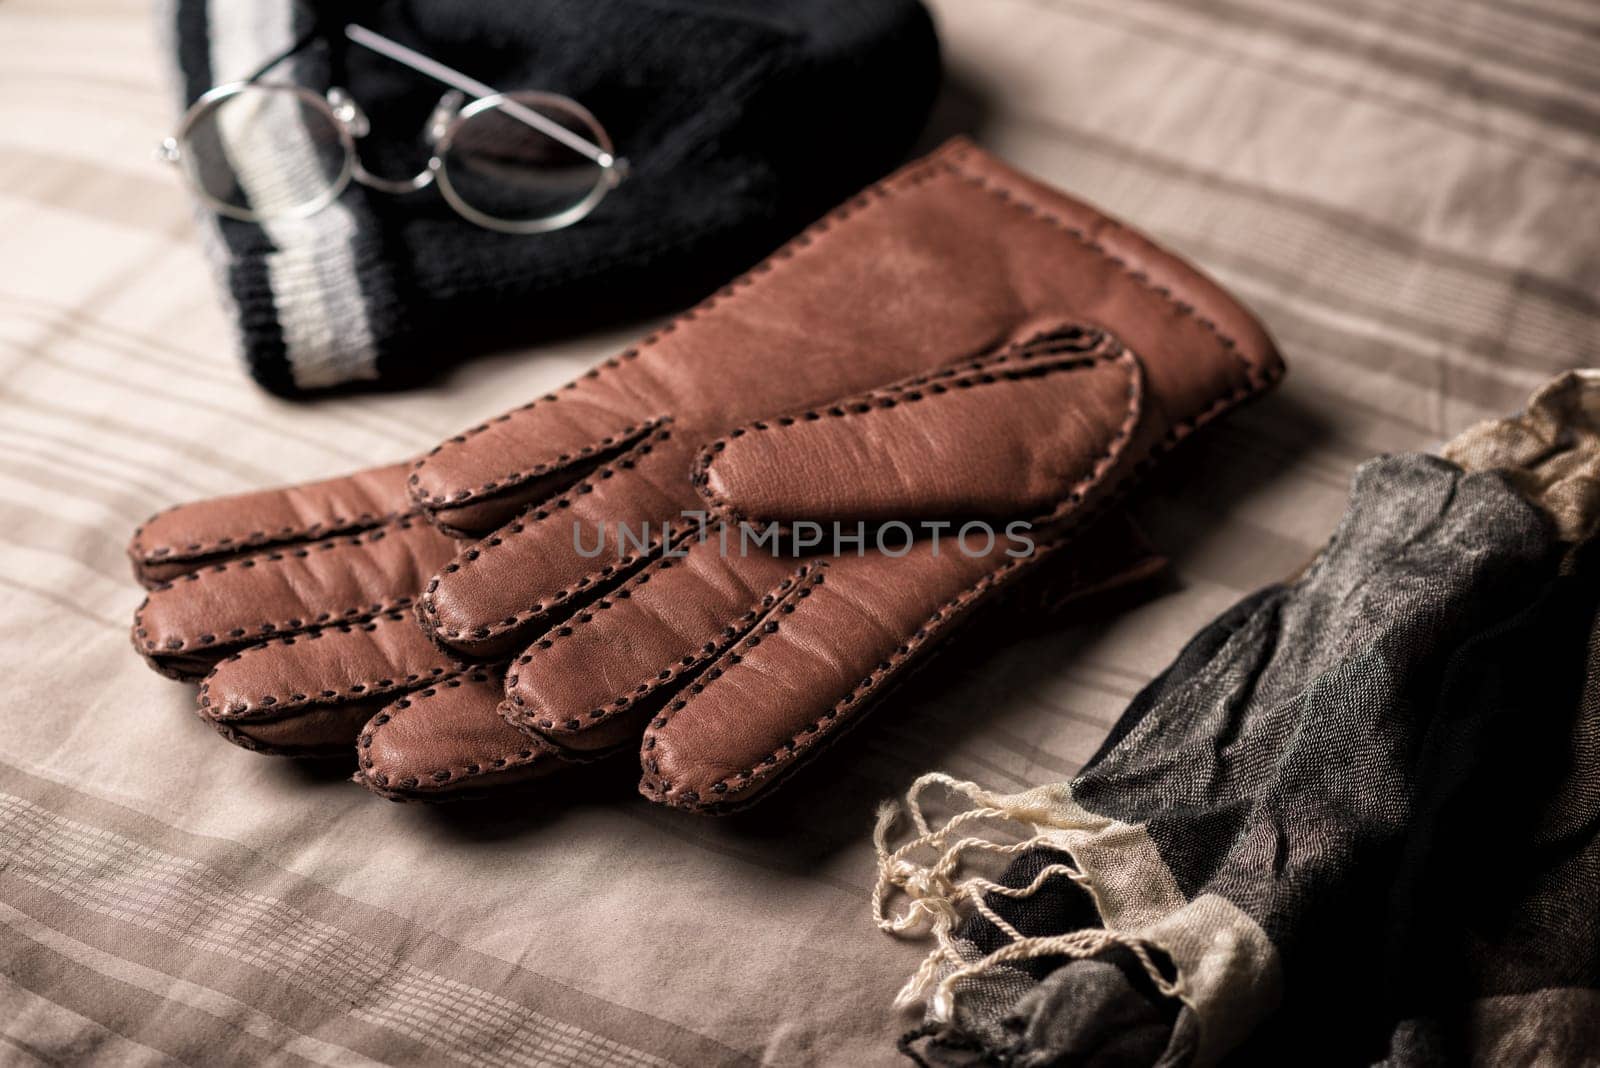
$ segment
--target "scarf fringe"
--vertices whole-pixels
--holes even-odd
[[[1044,867],[1025,887],[1006,887],[976,873],[958,880],[957,874],[968,855],[1012,856],[1052,842],[1051,831],[1086,827],[1083,822],[1063,815],[1066,786],[1046,786],[1011,795],[1000,795],[936,771],[920,777],[911,785],[902,803],[888,802],[881,806],[872,835],[879,869],[872,895],[874,921],[880,929],[899,937],[933,936],[938,943],[898,993],[893,1004],[900,1009],[924,1002],[933,1021],[950,1022],[954,1015],[956,989],[961,982],[980,977],[1009,962],[1053,955],[1084,959],[1118,946],[1130,950],[1161,994],[1182,997],[1182,978],[1168,979],[1152,959],[1146,941],[1106,928],[1088,928],[1051,936],[1027,937],[993,910],[985,898],[991,894],[1019,900],[1033,895],[1052,877],[1063,876],[1090,890],[1090,879],[1073,864],[1059,863]],[[955,931],[963,919],[974,912],[982,916],[1012,941],[975,962],[966,961],[955,946]],[[970,805],[934,828],[922,812],[921,794],[934,785],[967,799]],[[956,832],[983,821],[1018,824],[1035,833],[1016,843],[1003,843],[982,834],[968,834],[951,841]],[[903,811],[909,818],[914,836],[891,851],[889,838]],[[901,895],[909,900],[902,909],[893,912],[890,905]]]

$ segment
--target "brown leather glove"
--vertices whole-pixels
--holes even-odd
[[[736,283],[639,345],[555,393],[446,442],[407,475],[410,501],[441,529],[461,536],[495,530],[422,583],[452,546],[397,502],[393,469],[368,474],[354,505],[349,482],[270,495],[192,527],[188,508],[156,518],[135,542],[135,560],[156,577],[201,561],[207,568],[149,597],[135,639],[157,664],[180,671],[259,638],[213,670],[201,699],[211,718],[266,744],[305,750],[310,725],[320,746],[396,690],[443,679],[385,709],[360,732],[360,779],[388,796],[437,796],[527,777],[550,763],[547,753],[582,759],[642,744],[645,793],[670,804],[712,809],[745,803],[846,724],[982,601],[1050,569],[1067,589],[1140,569],[1139,558],[1101,524],[1092,554],[1076,538],[1107,501],[1172,442],[1276,380],[1282,366],[1256,321],[1208,280],[1123,228],[956,141],[842,207]],[[861,553],[750,551],[741,524],[785,530],[787,549],[815,524],[870,525]],[[1015,556],[1016,541],[954,541],[958,525],[979,519],[997,528],[1027,520],[1033,552]],[[257,561],[209,562],[241,542],[284,545]],[[458,664],[516,656],[497,713],[495,673]],[[437,647],[405,632],[404,608],[421,588],[416,613]],[[370,531],[311,547],[302,532],[365,527]],[[681,517],[696,509],[713,513],[705,538]],[[911,543],[879,537],[901,522],[918,528]],[[926,523],[951,522],[940,553]],[[254,510],[285,514],[240,525]]]
[[[426,580],[459,552],[463,543],[437,530],[411,501],[405,482],[413,464],[403,463],[320,482],[180,505],[154,516],[137,530],[129,549],[136,577],[152,591],[135,615],[134,643],[158,671],[176,678],[203,678],[199,697],[200,713],[234,743],[263,752],[308,756],[347,755],[361,727],[378,709],[408,691],[485,676],[442,650],[418,628],[410,607]],[[499,674],[481,686],[490,709],[501,699]]]
[[[197,712],[231,742],[253,751],[287,756],[353,758],[359,731],[378,710],[403,695],[440,713],[426,729],[429,747],[446,744],[446,728],[457,724],[463,732],[455,743],[464,754],[495,753],[481,763],[493,771],[472,783],[481,789],[533,777],[566,762],[549,759],[558,750],[518,732],[497,711],[505,697],[504,664],[474,664],[446,652],[419,627],[410,607],[429,576],[471,543],[440,533],[413,507],[405,489],[409,462],[319,482],[179,505],[155,516],[138,530],[130,547],[136,576],[152,591],[136,614],[133,641],[157,671],[177,679],[201,679]],[[1119,515],[1102,521],[1079,541],[1072,564],[1039,599],[1052,606],[1153,575],[1165,564],[1131,522]]]

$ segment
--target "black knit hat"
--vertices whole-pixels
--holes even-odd
[[[918,0],[398,0],[303,7],[290,0],[177,0],[175,44],[186,103],[220,82],[242,78],[310,33],[317,40],[271,70],[264,80],[348,89],[373,126],[359,146],[363,163],[376,174],[410,174],[427,155],[420,133],[442,92],[438,84],[385,59],[346,45],[338,31],[346,19],[358,22],[500,89],[539,89],[568,95],[595,113],[631,166],[630,178],[578,224],[544,235],[511,235],[478,228],[450,211],[436,190],[395,197],[352,185],[332,207],[306,219],[260,225],[213,216],[218,252],[251,374],[275,393],[296,393],[363,381],[401,381],[427,374],[476,349],[663,310],[706,292],[756,260],[811,219],[899,163],[921,129],[937,86],[939,65],[933,25]]]

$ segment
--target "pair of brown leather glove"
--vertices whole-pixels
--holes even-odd
[[[526,781],[552,768],[638,748],[647,797],[707,811],[746,804],[843,728],[981,604],[1015,588],[1060,597],[1148,571],[1148,557],[1107,505],[1175,441],[1276,381],[1282,365],[1257,321],[1207,278],[1123,227],[958,140],[862,193],[696,309],[560,390],[454,437],[419,460],[313,484],[179,506],[146,522],[130,546],[137,576],[152,589],[135,620],[135,645],[159,671],[200,682],[200,714],[241,746],[286,754],[358,753],[358,780],[390,798],[441,797]]]

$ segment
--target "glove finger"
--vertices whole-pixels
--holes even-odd
[[[818,566],[757,552],[744,556],[723,550],[719,538],[691,542],[681,558],[658,555],[645,569],[537,640],[508,668],[504,712],[509,721],[564,751],[589,752],[635,740],[647,720],[673,692],[755,626],[806,581]]]
[[[484,666],[451,676],[392,703],[368,722],[357,740],[358,766],[354,779],[378,794],[396,800],[438,800],[465,797],[527,783],[565,765],[547,747],[508,724],[497,710],[504,691],[502,666]]]
[[[659,556],[627,582],[587,606],[532,644],[508,669],[504,713],[509,721],[568,753],[610,748],[637,734],[675,694],[715,671],[735,643],[792,615],[796,602],[806,599],[824,571],[861,567],[847,556],[843,561],[783,559],[761,551],[743,552],[736,532],[716,530],[707,539],[691,542],[682,556]],[[1131,523],[1120,515],[1081,538],[1072,560],[1085,562],[1083,569],[1053,568],[1050,580],[1029,587],[1039,603],[1056,606],[1084,593],[1149,576],[1163,565]],[[918,562],[901,569],[893,558],[885,558],[895,570],[882,576],[900,595],[921,579]],[[995,563],[979,561],[954,568],[961,575]],[[947,552],[960,552],[947,542]]]
[[[642,793],[661,803],[705,812],[739,807],[854,720],[861,703],[878,692],[961,617],[981,593],[1016,568],[946,550],[934,555],[929,541],[921,541],[901,559],[881,554],[834,558],[811,579],[810,588],[726,652],[649,723],[641,743]]]
[[[635,397],[618,393],[608,380],[603,385],[593,370],[567,387],[447,440],[413,465],[406,482],[414,507],[423,509],[439,527],[462,536],[486,535],[514,519],[523,508],[546,499],[600,465],[648,438],[662,421],[632,414],[638,407]]]
[[[362,534],[266,551],[212,565],[150,591],[134,620],[134,644],[158,671],[184,679],[203,674],[218,660],[249,644],[342,622],[350,624],[409,607],[428,576],[452,557],[458,544],[417,516],[403,516]]]
[[[366,781],[380,792],[409,796],[441,796],[459,788],[486,788],[496,783],[499,764],[518,742],[571,760],[596,758],[636,745],[639,731],[684,689],[698,694],[745,655],[731,651],[737,642],[775,633],[767,628],[790,618],[813,592],[828,563],[724,552],[718,538],[693,544],[683,557],[659,557],[628,581],[543,637],[511,666],[501,695],[507,699],[491,719],[483,707],[417,714],[411,707],[390,706],[389,720],[369,729],[361,748]],[[1082,568],[1048,585],[1050,601],[1066,600],[1073,590],[1098,589],[1146,576],[1161,564],[1123,520],[1104,534],[1082,539]],[[876,600],[889,600],[928,578],[916,562],[911,572],[889,568],[873,572],[874,586],[855,582],[866,619],[879,616]],[[859,647],[837,652],[824,643],[815,650],[846,676],[861,669]],[[750,728],[771,733],[771,724],[746,725],[739,716],[724,717],[717,730],[735,739]],[[966,576],[989,565],[964,559],[954,570]],[[899,640],[898,627],[886,623],[883,634]]]
[[[658,551],[665,532],[662,524],[697,504],[686,477],[693,455],[664,428],[557,497],[531,510],[482,541],[470,545],[425,585],[417,616],[436,641],[467,656],[486,660],[513,654],[587,600],[620,581]]]
[[[136,579],[151,588],[220,561],[273,546],[282,546],[368,529],[396,519],[413,508],[405,486],[410,463],[372,469],[323,481],[183,504],[155,515],[135,532],[128,550]]]
[[[1045,587],[1055,603],[1072,599],[1062,589],[1084,594],[1142,578],[1159,569],[1160,559],[1146,553],[1142,540],[1128,538],[1127,520],[1118,518],[1096,525],[1075,540],[1041,543],[1027,556],[968,556],[945,539],[942,552],[934,553],[931,539],[919,542],[901,559],[879,554],[836,557],[815,575],[808,590],[781,605],[719,657],[650,720],[641,745],[641,792],[657,802],[704,811],[719,811],[746,805],[826,742],[859,719],[862,710],[900,680],[981,603],[1012,589],[1025,601]]]
[[[916,518],[1049,521],[1082,504],[1118,467],[1140,421],[1143,381],[1137,359],[1103,331],[1065,327],[1048,331],[987,357],[845,400],[827,408],[749,425],[710,445],[697,461],[696,484],[715,510],[754,522],[825,520],[880,522]]]
[[[309,633],[287,636],[249,646],[219,662],[199,685],[199,714],[235,743],[257,751],[296,756],[350,755],[361,728],[375,713],[405,692],[424,686],[465,669],[424,635],[410,612],[396,609],[363,623],[332,625]]]

